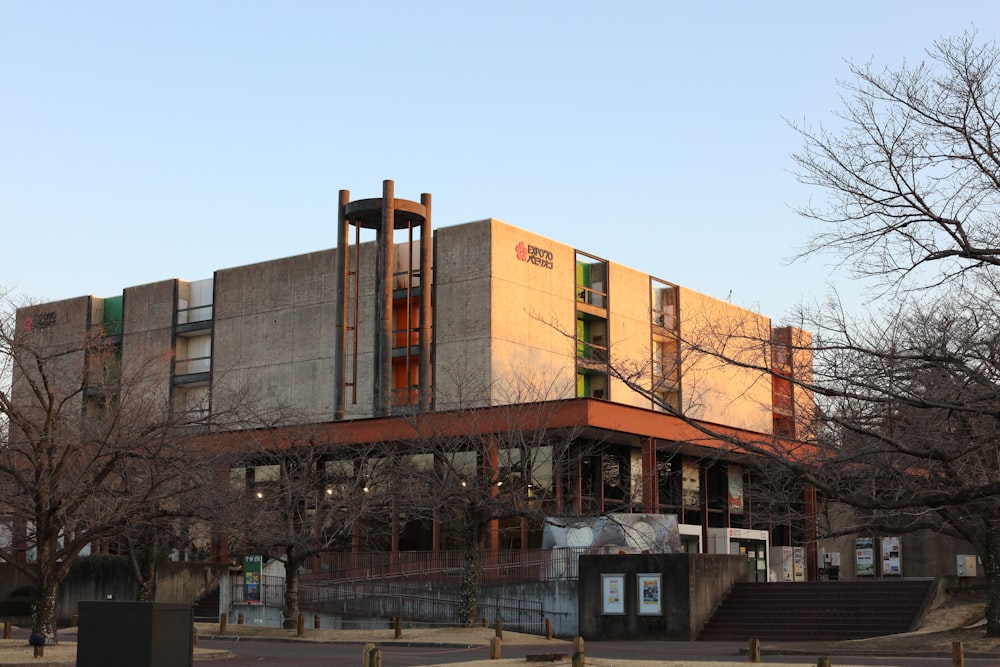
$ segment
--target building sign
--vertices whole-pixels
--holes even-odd
[[[869,537],[856,539],[856,576],[874,576],[873,551],[873,539]]]
[[[624,575],[620,574],[602,574],[602,614],[625,614],[624,589]]]
[[[900,537],[882,537],[882,574],[885,576],[901,576],[900,541]]]
[[[554,265],[554,256],[552,252],[520,241],[515,247],[516,256],[519,261],[526,262],[537,266],[541,268],[553,269]]]
[[[57,314],[54,312],[47,312],[32,316],[25,317],[23,324],[24,331],[29,332],[38,329],[43,329],[51,327],[55,325],[57,320]]]
[[[262,563],[262,555],[251,555],[244,557],[244,602],[247,604],[260,604],[263,602],[262,595],[262,581],[261,577]]]
[[[638,614],[643,615],[660,615],[662,612],[662,605],[661,598],[662,594],[661,579],[661,574],[655,573],[650,574],[638,574]]]

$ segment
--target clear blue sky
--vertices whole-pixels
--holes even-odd
[[[792,211],[811,195],[790,173],[800,140],[783,119],[829,124],[840,104],[836,78],[847,76],[846,60],[890,65],[921,59],[933,39],[975,28],[987,39],[999,33],[1000,10],[994,2],[690,2],[258,2],[250,0],[180,2],[47,2],[0,0],[0,283],[26,298],[49,300],[89,294],[112,296],[129,286],[170,278],[200,280],[220,269],[334,246],[338,189],[350,189],[353,199],[380,196],[382,179],[394,179],[397,196],[410,199],[432,192],[436,228],[491,216],[679,284],[759,310],[779,320],[796,304],[822,295],[831,279],[847,294],[854,290],[821,259],[787,266],[784,262],[815,228]]]

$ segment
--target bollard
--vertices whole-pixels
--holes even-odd
[[[823,656],[818,659],[817,667],[831,667],[831,657]]]
[[[302,637],[304,634],[304,615],[300,613],[297,617],[296,632],[298,637]]]
[[[573,646],[574,650],[572,658],[572,667],[585,667],[585,662],[584,641],[582,637],[578,636],[574,638]]]
[[[369,661],[367,667],[381,667],[382,663],[381,656],[381,652],[380,648],[376,647],[371,650],[369,654]]]
[[[33,658],[44,658],[44,645],[34,645]]]
[[[749,646],[748,650],[749,660],[752,663],[761,663],[761,655],[760,640],[755,638],[749,640]]]
[[[953,667],[964,667],[964,647],[962,641],[954,641],[952,644],[952,663]]]
[[[321,622],[319,614],[315,614],[314,616],[313,623],[313,629],[317,630],[321,628]]]
[[[74,611],[71,617],[71,627],[77,627],[78,625],[79,617],[79,613],[76,611]]]
[[[496,618],[496,628],[495,633],[496,637],[502,639],[503,637],[503,627],[502,618],[498,615]]]
[[[11,639],[12,633],[12,625],[9,621],[4,623],[4,628],[3,639]]]
[[[490,641],[490,660],[499,660],[501,656],[501,647],[502,641],[500,637],[493,637]]]
[[[553,638],[552,629],[552,622],[550,618],[545,618],[545,636],[547,640],[551,640]]]
[[[400,639],[402,635],[402,628],[401,617],[395,616],[393,620],[394,639]]]
[[[368,643],[363,646],[362,659],[362,667],[368,667],[371,653],[375,647],[375,643]]]
[[[192,646],[197,649],[198,635],[196,626],[193,623],[192,628]]]
[[[241,612],[238,615],[237,620],[237,624],[240,625],[244,624],[244,614],[245,613]]]
[[[225,634],[227,626],[228,619],[226,614],[220,614],[219,621],[219,634]]]
[[[486,617],[484,616],[482,619],[482,626],[483,628],[487,628],[488,626],[488,621]]]

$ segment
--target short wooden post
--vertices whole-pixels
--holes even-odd
[[[296,629],[296,633],[298,637],[302,637],[304,634],[304,615],[300,613],[297,617]]]
[[[192,628],[192,647],[197,648],[198,635],[196,626],[193,623]]]
[[[381,651],[379,647],[374,647],[369,654],[369,661],[367,667],[381,667],[382,663],[381,656]]]
[[[576,636],[573,643],[572,667],[585,667],[585,660],[584,641],[582,637]]]
[[[490,641],[490,660],[499,660],[501,656],[501,647],[502,641],[500,637],[493,637]]]
[[[44,658],[44,645],[35,645],[33,653],[34,658]]]
[[[760,640],[755,638],[749,640],[748,656],[749,654],[749,661],[753,663],[761,663],[761,657]]]
[[[237,621],[238,625],[240,625],[244,624],[245,617],[243,612],[239,612],[241,613],[238,613]]]
[[[321,628],[321,620],[319,614],[315,614],[313,620],[313,629],[317,630]]]
[[[228,618],[227,614],[220,614],[219,621],[219,634],[225,634],[227,627]]]
[[[400,639],[402,635],[402,625],[400,616],[396,616],[393,620],[393,624],[394,636],[395,639]]]
[[[954,641],[952,644],[952,663],[953,667],[964,667],[964,647],[962,641]]]
[[[4,623],[4,627],[3,638],[6,639],[11,639],[12,635],[12,626],[11,622],[7,621]]]
[[[502,639],[503,637],[503,627],[502,618],[498,615],[496,618],[495,629],[495,637]]]
[[[78,627],[79,615],[78,611],[74,611],[71,617],[71,627]]]
[[[483,628],[487,628],[488,626],[488,621],[486,617],[484,616],[482,619],[481,623]]]
[[[818,659],[817,667],[831,667],[831,658],[827,656],[823,656]]]
[[[375,643],[367,643],[363,646],[362,661],[362,667],[368,667],[370,660],[370,655],[375,647]]]
[[[545,636],[547,640],[551,640],[553,638],[552,629],[552,622],[550,618],[545,618]]]

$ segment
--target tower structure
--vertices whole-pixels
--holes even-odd
[[[334,336],[334,420],[343,420],[347,399],[356,400],[358,370],[359,294],[361,283],[371,280],[374,289],[374,348],[372,372],[373,416],[390,416],[396,406],[417,406],[423,411],[431,409],[432,395],[431,347],[432,307],[431,194],[423,193],[419,202],[395,198],[393,180],[384,180],[382,198],[351,200],[349,190],[339,192],[336,290],[337,294]],[[375,254],[373,266],[363,266],[360,238],[362,228],[375,231]],[[406,240],[396,244],[396,232],[405,232]]]

